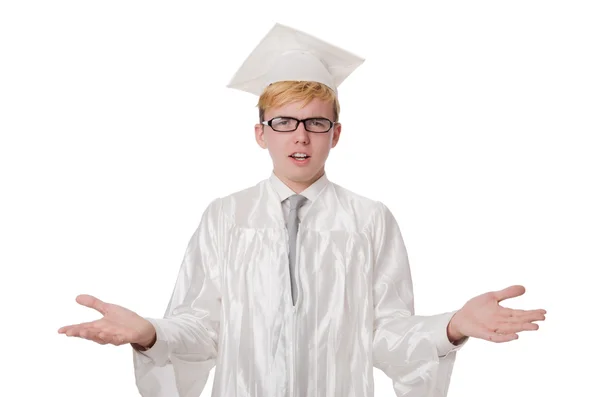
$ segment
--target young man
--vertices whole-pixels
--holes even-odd
[[[349,191],[326,179],[325,164],[330,150],[337,145],[341,132],[337,87],[364,60],[313,37],[277,24],[248,58],[229,86],[259,95],[259,123],[255,127],[256,143],[268,150],[273,162],[273,175],[256,185],[212,202],[205,211],[199,226],[190,241],[164,319],[146,319],[127,309],[85,295],[77,298],[78,303],[97,309],[104,317],[97,321],[61,328],[59,332],[104,343],[133,345],[136,382],[142,396],[200,396],[212,367],[216,366],[212,396],[292,396],[369,397],[373,395],[373,367],[381,368],[392,380],[397,396],[446,396],[456,352],[470,336],[501,343],[515,339],[520,331],[538,329],[534,322],[544,320],[544,310],[518,311],[500,307],[498,302],[524,293],[523,287],[515,286],[473,298],[458,311],[425,317],[414,315],[411,274],[405,246],[396,220],[385,205]]]

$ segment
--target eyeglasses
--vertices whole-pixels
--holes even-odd
[[[296,130],[301,122],[303,123],[306,131],[317,133],[326,133],[332,128],[335,123],[325,118],[310,118],[301,120],[290,117],[279,117],[266,121],[261,122],[263,125],[267,125],[277,132],[291,132]]]

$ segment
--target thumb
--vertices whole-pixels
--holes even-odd
[[[507,299],[517,297],[523,295],[525,292],[525,287],[520,285],[514,285],[499,291],[495,291],[494,295],[497,301],[500,302]]]
[[[106,303],[95,297],[90,295],[83,294],[76,297],[76,302],[84,306],[95,309],[103,315],[105,315],[107,311],[107,303]]]

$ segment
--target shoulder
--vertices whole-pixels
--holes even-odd
[[[378,206],[379,201],[358,193],[354,191],[344,187],[336,183],[330,182],[330,188],[334,191],[336,196],[341,200],[347,203],[367,208],[373,208]]]
[[[233,202],[242,202],[249,199],[254,199],[259,197],[264,193],[267,188],[266,184],[267,180],[263,180],[253,185],[213,199],[210,203],[208,207],[210,208],[221,207],[224,209]]]
[[[268,180],[262,180],[254,185],[241,189],[215,199],[208,206],[207,213],[215,213],[215,219],[218,217],[220,221],[224,226],[234,224],[247,226],[249,214],[251,214],[257,218],[262,219],[266,219],[265,217],[268,213],[269,207],[273,202],[273,197],[274,193],[271,189]]]
[[[240,189],[231,193],[226,196],[222,197],[222,201],[228,201],[244,199],[257,197],[264,193],[267,188],[268,180],[262,180],[255,184],[242,189]]]
[[[379,246],[387,241],[394,241],[400,244],[404,244],[402,234],[397,220],[388,206],[382,201],[362,195],[335,184],[333,186],[337,195],[341,198],[340,202],[345,202],[347,207],[351,209],[354,213],[357,228],[367,235],[374,244]]]
[[[353,215],[357,220],[361,229],[371,226],[372,228],[373,223],[384,222],[389,219],[391,214],[387,206],[381,201],[341,186],[335,183],[330,183],[331,194],[339,204],[341,210]]]
[[[243,210],[245,206],[251,206],[259,200],[266,197],[269,193],[268,188],[268,180],[263,180],[253,185],[236,191],[235,191],[218,199],[221,205],[222,211],[227,212],[238,210]]]

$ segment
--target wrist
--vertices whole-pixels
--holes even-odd
[[[141,350],[147,350],[151,348],[155,344],[157,340],[157,335],[156,330],[153,324],[149,321],[145,319],[146,323],[143,327],[143,331],[141,333],[139,340],[135,341],[133,344],[135,347]]]
[[[153,347],[156,342],[157,338],[156,333],[154,333],[154,336],[150,339],[144,341],[136,342],[132,343],[132,346],[137,350],[144,351],[149,349]]]
[[[141,343],[142,346],[147,349],[151,348],[156,342],[157,338],[156,332],[153,332],[152,337],[148,340]]]
[[[448,339],[451,343],[456,344],[463,340],[466,336],[459,331],[456,326],[456,315],[459,313],[457,312],[451,319],[448,325],[446,330]]]

